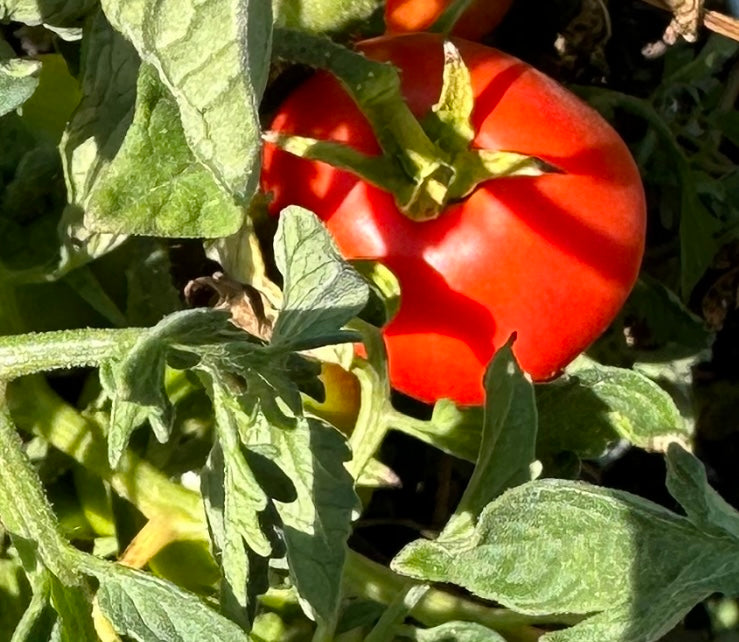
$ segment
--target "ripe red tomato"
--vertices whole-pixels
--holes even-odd
[[[638,171],[628,149],[614,130],[593,110],[555,82],[519,60],[485,46],[460,40],[455,42],[471,74],[475,103],[472,120],[476,134],[473,147],[514,151],[537,156],[563,170],[536,177],[499,178],[482,183],[466,198],[449,206],[439,218],[418,224],[399,212],[391,195],[350,174],[320,162],[305,160],[265,144],[262,188],[273,194],[272,211],[297,203],[319,214],[347,258],[379,259],[398,276],[402,294],[398,314],[384,329],[392,385],[401,391],[429,403],[445,396],[465,405],[483,402],[483,371],[494,353],[514,331],[519,335],[513,349],[522,367],[538,381],[551,378],[594,341],[616,315],[635,282],[645,243],[645,199]],[[380,152],[368,122],[336,80],[320,72],[294,91],[282,105],[272,123],[272,130],[344,142],[367,154]],[[402,71],[402,89],[411,110],[420,118],[439,97],[442,79],[442,39],[434,34],[412,34],[364,41],[360,49],[370,58],[394,62]]]
[[[431,27],[447,7],[451,4],[452,0],[387,0],[385,7],[385,21],[387,32],[391,34],[424,31]],[[500,23],[512,4],[512,0],[475,0],[457,21],[452,31],[453,35],[473,40],[478,40],[489,33]]]

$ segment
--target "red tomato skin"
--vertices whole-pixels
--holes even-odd
[[[392,386],[426,403],[446,397],[466,406],[484,402],[483,371],[497,349],[516,331],[514,352],[523,369],[538,381],[553,377],[603,332],[622,306],[637,277],[644,246],[646,219],[644,192],[636,165],[621,138],[597,113],[551,79],[511,56],[475,43],[454,40],[471,73],[475,102],[473,117],[475,147],[533,154],[559,167],[564,173],[491,180],[482,184],[467,198],[450,206],[438,219],[417,224],[399,212],[391,195],[325,163],[304,160],[265,144],[261,188],[273,194],[272,209],[275,213],[290,204],[300,204],[321,216],[345,257],[381,260],[396,274],[401,285],[401,305],[395,318],[384,329]],[[367,154],[380,152],[370,126],[350,98],[331,75],[318,73],[293,92],[279,110],[271,126],[273,130],[344,142]],[[368,40],[359,46],[369,58],[392,62],[402,70],[402,89],[411,110],[419,117],[439,98],[443,66],[442,39],[434,34],[411,34]]]
[[[385,22],[387,34],[396,34],[428,30],[450,4],[452,0],[387,0],[385,7]],[[466,11],[462,14],[452,30],[453,35],[475,41],[479,40],[498,26],[510,8],[513,0],[475,0]]]

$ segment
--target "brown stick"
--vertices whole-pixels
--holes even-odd
[[[710,10],[705,12],[703,20],[704,26],[711,31],[732,39],[739,41],[739,20],[721,13]],[[649,4],[669,11],[670,10],[666,3],[661,0],[642,0]]]

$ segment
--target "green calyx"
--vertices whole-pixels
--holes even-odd
[[[391,65],[374,61],[323,38],[285,30],[275,41],[277,56],[328,70],[340,80],[370,122],[382,151],[382,155],[370,156],[341,143],[270,131],[264,133],[264,139],[290,153],[307,159],[321,161],[350,172],[392,194],[399,209],[412,220],[421,221],[437,218],[449,204],[470,194],[480,183],[497,178],[516,176],[535,176],[557,170],[536,157],[507,151],[470,148],[475,133],[471,123],[474,100],[469,72],[457,48],[449,41],[444,41],[444,66],[442,90],[438,101],[421,122],[414,117],[401,95],[397,70]]]

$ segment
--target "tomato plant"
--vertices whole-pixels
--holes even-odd
[[[388,0],[385,6],[385,22],[388,33],[393,34],[428,30],[450,4],[452,0]],[[472,40],[478,40],[493,30],[501,21],[511,6],[513,0],[475,0],[460,17],[451,31],[454,35]]]
[[[472,147],[513,151],[537,156],[560,170],[537,177],[500,178],[483,183],[467,197],[450,205],[435,221],[413,222],[400,213],[391,195],[345,171],[294,156],[271,145],[265,146],[262,188],[273,195],[272,207],[275,212],[292,203],[314,210],[324,220],[345,257],[382,260],[399,278],[402,294],[399,313],[384,329],[392,384],[401,391],[428,403],[447,396],[462,404],[479,404],[483,399],[482,374],[493,353],[515,331],[519,336],[514,350],[523,368],[539,381],[553,377],[604,330],[619,310],[635,281],[644,247],[645,203],[640,177],[627,147],[612,128],[590,108],[552,80],[515,58],[481,45],[459,40],[456,44],[470,72],[475,103],[471,121],[475,132]],[[272,124],[272,130],[343,142],[366,154],[379,152],[371,127],[350,98],[330,75],[318,73],[301,86],[283,103]],[[440,95],[443,64],[441,37],[431,34],[412,34],[365,41],[360,48],[369,58],[392,62],[402,70],[402,90],[412,112],[420,119]]]

